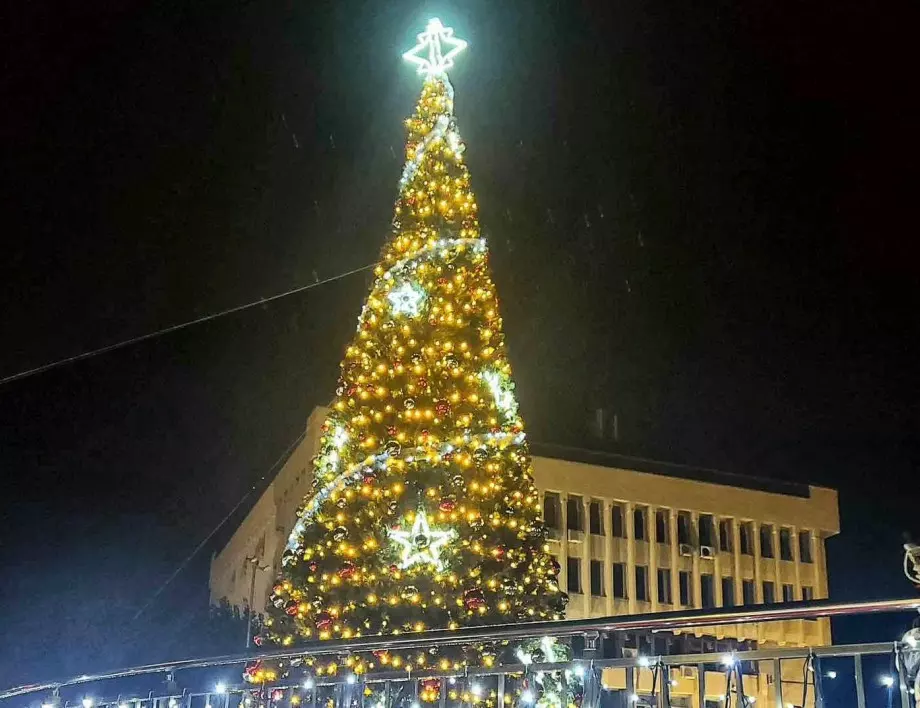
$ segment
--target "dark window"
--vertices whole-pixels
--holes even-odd
[[[766,604],[771,604],[775,602],[775,589],[773,581],[763,581],[763,602]]]
[[[709,609],[715,605],[714,590],[714,579],[712,574],[701,574],[700,578],[701,590],[701,598],[702,606]]]
[[[680,603],[683,605],[689,605],[691,596],[690,589],[690,573],[685,571],[679,571],[679,591]]]
[[[583,520],[583,508],[581,496],[569,496],[567,503],[567,530],[582,531],[584,527]]]
[[[743,523],[740,527],[740,553],[746,555],[753,555],[753,529],[751,523]]]
[[[590,565],[590,574],[591,594],[595,596],[604,596],[603,583],[603,564],[601,561],[591,560]]]
[[[616,598],[626,599],[627,595],[626,572],[626,565],[623,563],[613,563],[613,596]]]
[[[657,511],[655,516],[656,534],[656,541],[659,543],[668,543],[668,512],[659,510]]]
[[[670,570],[668,569],[659,568],[657,571],[658,587],[658,601],[662,603],[670,604],[672,601],[671,581]]]
[[[621,506],[615,503],[612,507],[611,517],[612,529],[612,533],[614,537],[625,538],[625,527],[623,517],[623,510]]]
[[[783,584],[782,588],[783,594],[783,602],[793,602],[795,599],[795,590],[794,585],[790,584]]]
[[[568,592],[577,593],[581,593],[581,588],[580,567],[581,559],[571,557],[567,559],[567,586]]]
[[[799,531],[799,549],[801,562],[806,563],[813,563],[811,533],[806,530]]]
[[[755,592],[755,585],[753,580],[745,579],[742,583],[742,601],[745,606],[753,605],[756,601]]]
[[[788,528],[782,528],[780,531],[780,556],[782,560],[789,561],[793,561],[793,556],[791,532]]]
[[[647,540],[645,517],[645,510],[641,508],[636,508],[634,511],[634,536],[635,540]]]
[[[760,529],[761,558],[773,558],[774,554],[772,532],[772,525],[763,525]]]
[[[708,515],[701,515],[699,519],[699,534],[700,544],[711,547],[715,545],[714,540],[714,521],[712,516],[707,514]]]
[[[558,495],[547,493],[544,497],[544,520],[547,527],[558,529],[560,525],[559,518],[559,512],[560,508]]]
[[[589,510],[589,526],[591,534],[600,535],[604,533],[602,521],[602,506],[601,502],[595,500],[590,503]]]
[[[814,599],[814,590],[812,586],[802,586],[802,600],[809,601]]]
[[[719,526],[720,551],[730,552],[733,550],[732,545],[732,522],[729,520],[721,520]]]
[[[636,566],[635,570],[636,578],[636,599],[642,601],[648,601],[649,597],[648,588],[648,570],[647,566]]]
[[[722,589],[722,605],[725,607],[731,607],[735,606],[735,602],[734,579],[731,577],[723,577],[721,581]]]
[[[688,513],[684,512],[680,512],[678,515],[678,544],[691,544],[690,521],[690,517]]]

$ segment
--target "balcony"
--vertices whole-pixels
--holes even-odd
[[[679,612],[520,624],[343,641],[315,642],[295,648],[220,657],[182,660],[0,691],[4,705],[42,704],[43,708],[319,708],[419,708],[422,703],[443,708],[467,708],[486,705],[543,706],[544,678],[555,676],[580,683],[584,691],[581,708],[596,708],[613,700],[620,705],[703,706],[719,701],[736,706],[753,705],[776,706],[795,705],[822,706],[833,681],[834,705],[866,706],[867,693],[888,690],[889,705],[911,708],[913,679],[904,660],[916,656],[917,648],[895,642],[839,646],[773,648],[711,653],[644,655],[624,647],[608,658],[602,655],[602,636],[615,644],[638,632],[680,632],[713,625],[748,624],[920,610],[920,598],[860,603],[802,602],[766,608]],[[579,649],[573,659],[538,664],[518,653],[512,663],[455,670],[393,670],[357,676],[345,670],[331,676],[315,676],[299,665],[290,679],[262,685],[243,684],[230,680],[252,662],[411,649],[425,652],[459,644],[493,642],[551,641]],[[168,691],[160,694],[148,690],[157,678],[167,680]],[[883,675],[867,674],[867,666],[875,670],[883,666]]]

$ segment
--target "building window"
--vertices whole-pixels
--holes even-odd
[[[641,541],[647,540],[646,525],[646,514],[644,508],[636,508],[634,511],[634,540]]]
[[[567,590],[571,593],[581,593],[581,588],[580,567],[581,559],[574,557],[569,557],[567,560]]]
[[[648,582],[648,570],[647,566],[636,566],[635,570],[636,580],[636,599],[642,601],[649,601]]]
[[[701,574],[700,578],[701,592],[701,603],[704,608],[710,608],[715,605],[714,590],[714,579],[712,574]]]
[[[719,524],[719,532],[720,550],[724,552],[730,552],[733,550],[732,545],[732,531],[731,520],[721,520]]]
[[[813,563],[811,532],[802,529],[799,533],[799,551],[800,561],[804,563]]]
[[[761,557],[766,558],[773,558],[774,554],[772,532],[772,526],[766,524],[761,526],[760,531],[760,535]]]
[[[746,555],[753,556],[753,528],[751,522],[741,524],[740,529],[740,553]]]
[[[670,570],[665,568],[657,568],[658,590],[658,602],[668,604],[672,603],[671,579]]]
[[[546,493],[544,497],[543,509],[544,515],[544,520],[547,527],[558,529],[560,526],[560,503],[559,496],[554,493]]]
[[[611,517],[612,533],[614,537],[625,538],[625,529],[622,506],[615,504],[612,507]]]
[[[712,547],[715,545],[714,538],[714,518],[710,515],[706,514],[699,517],[699,537],[701,545]]]
[[[689,513],[685,512],[679,512],[678,517],[678,544],[691,544],[691,537],[690,528],[691,522]]]
[[[574,531],[582,531],[584,527],[582,497],[575,495],[568,496],[567,507],[567,529]]]
[[[722,605],[725,607],[735,607],[735,600],[734,579],[730,576],[721,578],[722,594]]]
[[[766,604],[771,604],[775,603],[775,587],[773,581],[763,581],[763,602]]]
[[[744,579],[742,583],[742,601],[745,606],[753,605],[756,601],[755,592],[755,584],[753,580],[748,579]]]
[[[604,534],[602,519],[602,503],[596,499],[590,502],[589,511],[589,525],[590,533],[596,535],[602,535]]]
[[[690,588],[690,573],[686,571],[679,571],[679,597],[681,605],[689,606],[691,597]]]
[[[657,510],[655,516],[656,542],[665,544],[669,542],[668,537],[668,511]]]
[[[603,581],[603,564],[601,561],[591,560],[590,565],[590,574],[591,594],[595,596],[604,596]]]
[[[613,563],[613,594],[615,598],[626,599],[627,595],[626,572],[626,565],[623,563]]]
[[[790,528],[782,528],[780,531],[780,556],[782,560],[789,561],[793,560],[792,540]]]
[[[795,599],[795,590],[794,585],[790,584],[783,584],[782,588],[783,594],[783,602],[793,602]]]
[[[812,586],[802,586],[802,600],[809,601],[814,599],[814,590]]]

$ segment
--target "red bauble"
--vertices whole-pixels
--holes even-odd
[[[498,546],[496,549],[495,556],[497,558],[501,558],[505,556],[506,550],[505,546]]]
[[[456,501],[449,498],[445,498],[440,501],[439,505],[439,509],[445,512],[449,512],[453,511],[456,507]]]
[[[387,434],[391,437],[395,437],[397,434],[397,430],[396,426],[390,425],[386,427]]]
[[[440,687],[440,679],[425,679],[420,682],[423,690],[435,691],[439,691]]]
[[[331,628],[333,624],[333,619],[330,614],[326,612],[322,612],[317,615],[315,619],[315,624],[318,630],[326,630]]]
[[[418,378],[417,383],[418,387],[424,390],[428,388],[429,383],[427,377],[423,377]]]
[[[339,577],[346,579],[352,577],[356,571],[356,567],[354,563],[350,561],[346,561],[342,568],[338,572]]]
[[[295,616],[298,612],[298,604],[295,602],[291,602],[286,608],[285,612],[290,616]]]
[[[395,564],[393,564],[389,566],[389,571],[391,574],[395,574],[399,571],[399,567]]]
[[[311,572],[315,572],[318,568],[318,563],[315,561],[311,561],[308,565],[308,567]]]
[[[477,588],[473,588],[464,592],[463,597],[464,606],[469,610],[476,610],[485,606],[486,602],[481,589]]]
[[[276,691],[273,691],[271,696],[273,701],[280,701],[283,697],[284,694],[282,690],[278,689],[274,690]]]
[[[449,415],[451,411],[451,406],[449,402],[444,400],[439,400],[435,405],[435,410],[436,414],[440,417],[445,417]]]
[[[254,645],[258,646],[262,646],[262,645],[264,641],[263,637],[261,635],[257,635],[252,638],[252,640]]]

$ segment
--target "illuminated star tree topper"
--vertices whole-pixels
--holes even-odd
[[[453,36],[453,29],[444,26],[439,19],[434,18],[429,21],[425,31],[417,35],[418,44],[410,50],[403,54],[403,58],[410,62],[418,65],[417,73],[428,76],[442,74],[454,66],[454,57],[466,48],[467,42]]]

